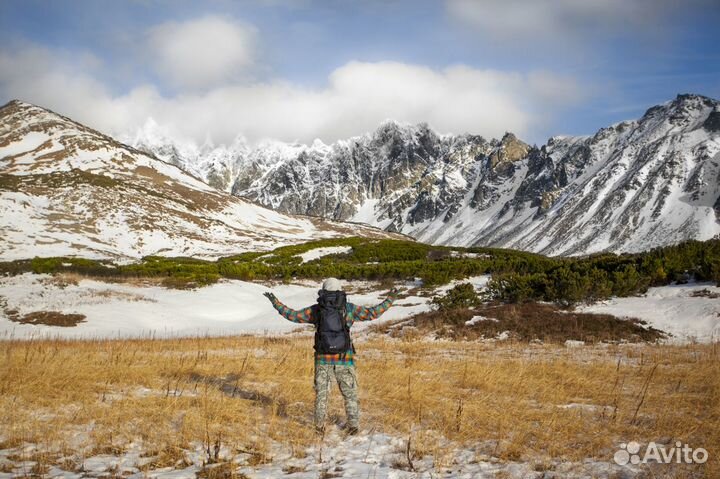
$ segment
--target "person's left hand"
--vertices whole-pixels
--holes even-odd
[[[276,300],[276,296],[271,292],[266,292],[262,294],[272,302],[275,302]]]

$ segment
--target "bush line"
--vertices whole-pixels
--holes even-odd
[[[465,248],[436,246],[404,240],[375,240],[355,237],[314,241],[302,244],[281,247],[269,252],[249,252],[210,261],[184,257],[147,256],[137,263],[117,264],[110,261],[68,257],[37,258],[0,263],[0,273],[13,275],[28,272],[53,274],[63,272],[70,272],[99,277],[161,277],[169,287],[197,287],[212,284],[223,278],[246,280],[263,280],[320,279],[331,276],[349,280],[404,280],[419,278],[428,286],[445,284],[452,280],[483,274],[493,274],[488,287],[491,298],[506,302],[546,301],[569,305],[580,302],[644,293],[649,287],[691,280],[720,282],[720,240],[690,241],[637,254],[602,254],[569,258],[549,257],[515,250],[492,248]],[[298,255],[313,249],[332,246],[351,246],[350,253],[329,255],[304,263]]]

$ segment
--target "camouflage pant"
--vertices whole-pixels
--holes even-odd
[[[337,382],[344,400],[347,422],[348,427],[358,427],[359,419],[358,391],[357,386],[357,378],[354,365],[345,365],[315,364],[315,370],[314,387],[316,392],[315,405],[315,416],[314,418],[316,427],[323,427],[327,409],[329,391],[332,377],[334,376]]]

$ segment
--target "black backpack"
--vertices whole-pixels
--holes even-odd
[[[352,348],[352,344],[346,318],[346,294],[342,291],[330,291],[320,290],[318,298],[316,331],[314,347],[317,353],[326,354],[343,354]]]

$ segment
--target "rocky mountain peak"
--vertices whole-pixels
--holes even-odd
[[[30,103],[18,99],[14,99],[7,102],[4,106],[0,106],[0,110],[13,109],[20,109],[29,111],[34,109],[41,110],[42,109]]]
[[[500,164],[504,162],[515,162],[527,157],[530,146],[517,138],[513,133],[507,132],[502,138],[500,142],[500,148],[496,149],[490,156],[490,163],[492,168],[496,168]]]
[[[34,105],[20,100],[14,99],[0,107],[0,117],[6,119],[6,123],[12,121],[12,125],[5,124],[4,126],[13,126],[15,127],[26,126],[36,121],[40,116],[45,116],[52,115],[56,121],[70,120],[53,113],[49,110],[43,109]]]
[[[674,100],[671,103],[678,105],[693,105],[702,104],[706,106],[714,106],[718,104],[718,101],[709,97],[703,95],[690,93],[683,94],[678,94]]]
[[[52,117],[59,122],[60,120],[75,123],[75,122],[52,111],[18,99],[13,99],[1,107],[0,108],[0,113],[5,117],[12,115],[17,115],[22,116],[28,121],[34,117],[43,116]]]
[[[512,143],[516,141],[517,141],[517,139],[516,135],[511,132],[506,132],[503,136],[500,143],[505,144]]]
[[[15,107],[16,108],[22,106],[23,106],[24,102],[21,102],[23,101],[17,99],[13,99],[8,102],[0,107],[0,110],[3,110],[7,108],[11,108]]]
[[[712,111],[717,111],[720,107],[720,101],[702,95],[694,94],[679,94],[675,99],[664,104],[654,106],[648,109],[640,120],[640,122],[647,122],[656,119],[663,119],[675,123],[682,122],[695,121],[700,117],[704,117]]]

